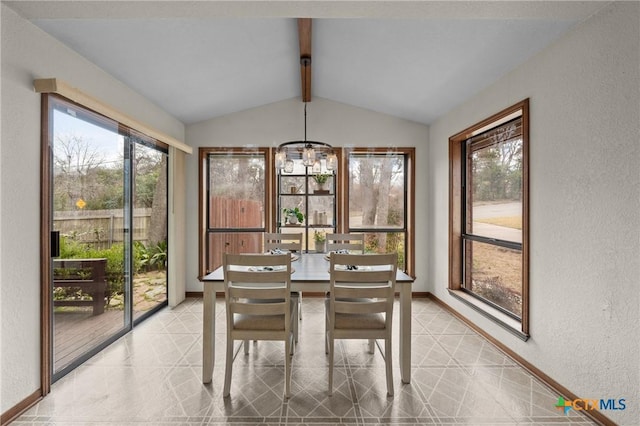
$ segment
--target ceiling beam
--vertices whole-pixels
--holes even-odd
[[[300,53],[301,75],[301,86],[302,102],[311,102],[311,62],[312,30],[312,22],[311,18],[298,18],[298,33]]]

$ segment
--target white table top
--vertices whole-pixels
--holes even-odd
[[[292,267],[294,271],[291,277],[293,282],[329,282],[329,261],[325,258],[326,254],[310,253],[300,255],[300,259],[292,262]],[[202,281],[224,281],[222,267],[220,267],[202,278]],[[415,279],[398,269],[396,279],[397,283],[412,283]]]

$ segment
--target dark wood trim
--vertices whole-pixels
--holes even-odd
[[[311,102],[311,84],[312,80],[311,76],[312,38],[312,18],[298,18],[298,30],[299,46],[301,62],[301,88],[302,102]],[[308,63],[302,64],[303,58],[308,58]]]
[[[336,233],[340,233],[344,223],[344,216],[346,209],[344,208],[345,204],[346,185],[348,173],[348,169],[345,163],[345,157],[343,154],[343,149],[335,149],[334,152],[337,157],[337,167],[336,171],[337,179],[335,191],[336,215],[335,221]]]
[[[41,98],[41,184],[40,207],[41,214],[40,219],[41,242],[40,247],[40,269],[41,273],[40,292],[40,322],[41,326],[40,369],[40,389],[39,393],[42,397],[50,392],[53,374],[52,345],[52,304],[51,295],[52,271],[50,267],[51,253],[52,210],[51,163],[53,155],[52,136],[50,132],[53,115],[50,109],[50,95],[42,93]]]
[[[259,154],[263,155],[265,163],[265,192],[264,196],[265,218],[265,229],[269,229],[271,221],[269,217],[276,213],[274,211],[274,202],[270,196],[270,191],[275,183],[273,169],[272,165],[275,152],[274,148],[269,148],[257,147],[253,148],[239,147],[198,147],[199,162],[198,197],[199,201],[198,210],[199,236],[198,234],[199,257],[198,276],[201,277],[206,275],[207,255],[206,247],[207,241],[207,203],[208,203],[206,190],[207,184],[207,172],[206,168],[207,164],[207,155],[212,154]]]
[[[522,112],[523,164],[522,177],[523,181],[522,196],[523,209],[522,224],[522,260],[523,264],[522,269],[522,330],[525,334],[529,334],[529,326],[530,322],[529,309],[529,233],[529,145],[530,141],[529,110],[529,99],[527,98],[520,103],[520,107]]]
[[[539,380],[565,398],[570,400],[579,399],[579,397],[538,368],[482,329],[473,322],[433,294],[427,291],[427,297],[432,300],[448,312],[463,322],[512,359]],[[584,410],[583,413],[599,424],[606,426],[614,426],[617,424],[605,416],[600,411],[594,410]]]
[[[34,392],[21,401],[17,404],[9,409],[1,415],[0,420],[0,425],[4,426],[9,424],[22,414],[42,400],[43,396],[40,390]]]
[[[199,158],[198,162],[199,166],[198,175],[198,245],[199,249],[198,264],[198,276],[205,276],[206,254],[206,199],[207,195],[205,190],[206,186],[205,182],[206,176],[206,156],[210,151],[201,147],[198,153]]]
[[[275,166],[274,168],[275,160],[276,148],[268,148],[265,167],[265,227],[268,232],[276,232],[277,226],[275,222],[277,217],[277,204],[275,196],[269,196],[269,194],[276,194],[277,182],[277,176]]]
[[[407,219],[408,223],[407,242],[406,240],[407,255],[405,260],[407,273],[411,276],[415,278],[415,238],[415,224],[416,218],[415,209],[416,203],[415,199],[416,195],[415,176],[415,163],[416,161],[415,148],[402,148],[409,157],[407,164],[409,171],[407,169],[409,186],[408,190]]]
[[[529,157],[528,153],[529,143],[529,99],[525,99],[501,111],[454,135],[449,138],[449,282],[447,287],[451,290],[461,290],[463,281],[462,272],[464,259],[462,253],[462,235],[463,231],[462,216],[463,199],[466,195],[463,191],[462,172],[467,162],[462,158],[463,150],[463,144],[478,131],[516,112],[522,111],[522,133],[523,145],[522,154],[523,158],[522,219],[522,309],[521,332],[529,336],[529,182]]]
[[[461,244],[462,224],[462,141],[455,137],[449,138],[449,288],[453,290],[460,290],[462,281],[461,273],[462,269],[462,248]]]
[[[400,148],[396,147],[354,147],[343,149],[344,153],[344,160],[341,167],[343,178],[340,183],[343,187],[343,197],[340,204],[346,206],[348,205],[349,196],[348,173],[348,160],[350,154],[363,154],[370,153],[377,154],[396,153],[404,155],[408,157],[406,175],[407,187],[407,193],[406,217],[407,223],[405,224],[407,231],[405,245],[406,250],[405,265],[406,273],[415,278],[415,194],[416,190],[415,183],[415,147],[409,147]],[[342,221],[338,228],[338,232],[348,233],[348,218],[346,212],[342,217]]]

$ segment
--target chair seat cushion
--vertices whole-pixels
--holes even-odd
[[[335,329],[385,329],[385,320],[383,314],[350,314],[336,313],[335,320]]]
[[[234,329],[241,330],[285,330],[285,315],[243,315],[235,315],[234,322]]]

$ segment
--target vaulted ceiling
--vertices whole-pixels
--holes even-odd
[[[609,2],[483,1],[329,1],[144,1],[140,2],[118,1],[4,1],[7,5],[45,31],[187,124],[295,97],[301,97],[300,49],[297,17],[312,17],[311,102],[316,96],[426,124],[430,123],[524,62]]]

